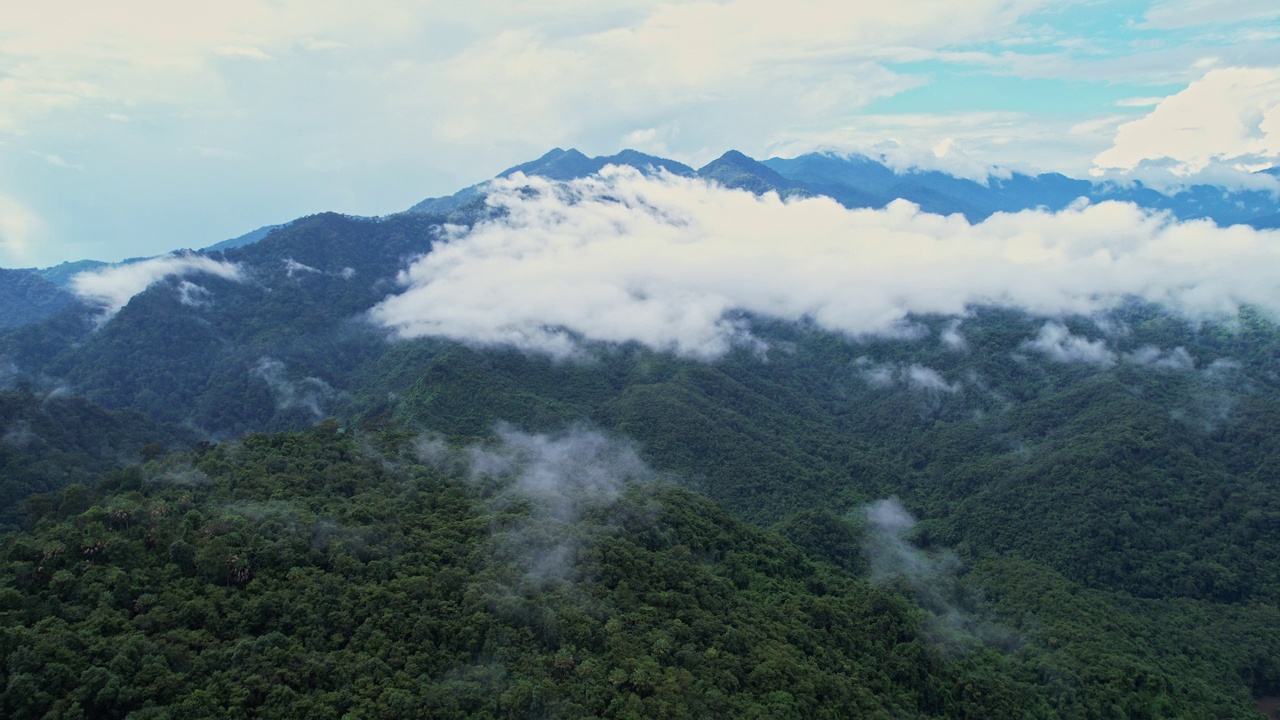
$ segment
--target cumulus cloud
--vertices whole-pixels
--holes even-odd
[[[1280,67],[1230,67],[1212,70],[1180,92],[1164,99],[1146,116],[1119,126],[1113,145],[1095,158],[1095,172],[1111,169],[1133,170],[1145,164],[1159,166],[1186,177],[1218,164],[1244,170],[1260,169],[1276,164],[1280,157]]]
[[[101,269],[79,273],[71,279],[70,289],[82,299],[101,306],[103,310],[103,320],[108,319],[126,305],[132,297],[142,292],[152,285],[167,278],[206,274],[234,281],[242,281],[243,275],[240,265],[193,254],[163,256],[129,264],[112,266]]]
[[[477,485],[497,482],[500,488],[492,500],[498,508],[528,507],[528,521],[508,530],[501,539],[533,578],[563,577],[572,566],[581,535],[573,527],[586,513],[613,505],[628,485],[652,480],[656,475],[639,456],[633,443],[578,426],[557,435],[525,433],[506,425],[499,425],[495,442],[453,449],[441,438],[423,437],[417,443],[417,454],[422,461],[441,470],[462,475]]]
[[[270,357],[263,357],[251,371],[252,375],[267,384],[273,396],[278,410],[286,411],[295,409],[305,411],[315,422],[326,417],[326,406],[337,397],[338,392],[326,382],[316,377],[305,377],[299,380],[289,379],[285,363]]]
[[[1096,365],[1102,367],[1109,367],[1115,364],[1116,354],[1110,350],[1104,340],[1092,340],[1074,335],[1063,324],[1056,322],[1047,322],[1041,329],[1036,338],[1025,343],[1023,347],[1040,353],[1057,362],[1066,363],[1076,362]]]
[[[1049,317],[1100,311],[1137,297],[1199,319],[1235,313],[1242,302],[1280,311],[1280,290],[1272,272],[1280,256],[1278,233],[1239,227],[1220,229],[1208,222],[1181,222],[1122,203],[1078,204],[1059,212],[1033,211],[995,215],[974,225],[958,215],[945,217],[923,213],[910,202],[897,201],[882,209],[849,210],[826,198],[787,200],[730,190],[698,180],[668,176],[646,177],[628,168],[607,168],[601,175],[565,184],[519,176],[493,183],[488,201],[498,212],[470,229],[453,228],[432,252],[414,261],[399,279],[405,289],[372,308],[371,318],[401,337],[442,336],[479,344],[505,344],[566,359],[582,351],[582,341],[631,342],[692,357],[714,359],[751,335],[742,313],[813,322],[822,328],[855,336],[900,334],[911,313],[961,316],[970,306],[988,304],[1016,307]],[[1047,352],[1082,352],[1090,346],[1070,342],[1051,326],[1039,341]]]

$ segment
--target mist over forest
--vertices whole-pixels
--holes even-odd
[[[1259,702],[1280,695],[1280,233],[1267,223],[1280,206],[1268,189],[1188,186],[1176,191],[1013,173],[980,181],[828,152],[760,162],[733,151],[698,168],[634,151],[598,158],[558,149],[479,184],[380,218],[318,213],[208,248],[128,261],[0,272],[7,313],[0,330],[0,713],[8,717],[814,717],[1259,718]]]

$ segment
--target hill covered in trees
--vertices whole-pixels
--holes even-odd
[[[0,420],[5,579],[0,587],[7,716],[260,716],[1255,717],[1251,698],[1280,695],[1280,453],[1280,330],[1262,269],[1272,236],[1115,205],[1018,211],[971,196],[976,219],[931,216],[908,204],[850,211],[816,195],[861,192],[849,159],[811,157],[798,165],[729,155],[700,172],[675,164],[656,176],[647,156],[617,156],[644,171],[574,181],[609,160],[561,151],[516,169],[523,173],[380,220],[325,214],[299,219],[242,246],[97,268],[67,281],[80,298],[0,334]],[[805,227],[837,223],[824,263],[806,267]],[[936,268],[912,258],[991,247],[1013,249],[959,260]],[[1218,241],[1255,252],[1253,263],[1193,253]],[[923,176],[903,179],[955,199],[975,189]],[[558,315],[566,287],[587,287],[584,312]],[[939,287],[963,299],[956,313],[936,301]],[[761,233],[734,214],[781,223]],[[1035,192],[1074,187],[1042,176]],[[724,183],[788,196],[735,194]],[[616,240],[585,264],[574,255]],[[1179,252],[1193,260],[1149,270]],[[877,284],[911,270],[919,280]],[[528,275],[573,279],[528,285]]]
[[[1221,661],[1248,658],[1250,650],[1219,647],[1211,633],[1186,627],[1196,609],[1159,608],[1170,628],[1160,635],[1145,617],[1153,610],[1100,600],[1078,603],[1081,588],[1049,572],[1009,560],[982,565],[982,583],[1007,582],[991,603],[966,595],[977,585],[945,574],[945,557],[912,549],[874,521],[858,524],[817,516],[795,518],[783,531],[818,554],[811,556],[781,535],[739,523],[705,499],[651,477],[620,442],[588,431],[549,437],[512,432],[486,445],[454,448],[392,434],[352,435],[330,422],[304,434],[258,435],[191,454],[173,454],[108,475],[89,498],[65,494],[55,510],[29,516],[33,531],[8,535],[0,544],[6,570],[1,591],[6,716],[18,718],[73,714],[148,717],[340,717],[350,712],[369,717],[1097,717],[1252,717],[1247,695],[1225,684],[1212,662],[1167,656],[1180,642]],[[920,559],[936,565],[930,598],[913,599]],[[876,574],[841,554],[867,542]]]

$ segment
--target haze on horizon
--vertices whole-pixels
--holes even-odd
[[[781,5],[756,0],[668,3],[634,0],[609,6],[565,0],[541,4],[380,1],[361,3],[237,0],[206,8],[130,0],[107,7],[76,0],[9,7],[0,44],[0,267],[42,266],[83,258],[113,260],[211,244],[258,227],[326,209],[368,216],[400,211],[427,196],[448,194],[560,145],[602,155],[627,147],[699,166],[731,147],[760,158],[824,149],[881,156],[896,167],[925,167],[980,178],[995,167],[1158,182],[1242,182],[1248,172],[1280,163],[1280,11],[1274,0],[1066,0],[978,0],[965,4],[920,0],[895,4],[803,2]]]

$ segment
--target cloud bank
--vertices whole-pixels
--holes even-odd
[[[500,212],[471,229],[453,228],[431,253],[416,260],[399,278],[405,289],[371,309],[371,319],[402,337],[441,336],[483,345],[504,344],[565,359],[581,352],[583,341],[630,342],[691,357],[713,359],[750,337],[743,313],[812,322],[825,329],[852,335],[900,335],[911,313],[961,315],[977,304],[1005,305],[1048,317],[1105,310],[1133,297],[1164,305],[1192,319],[1234,314],[1244,302],[1280,312],[1280,286],[1273,278],[1280,256],[1280,233],[1242,227],[1220,228],[1203,221],[1180,223],[1123,203],[1078,204],[1059,212],[1033,211],[995,215],[980,223],[923,213],[913,204],[899,200],[882,209],[847,210],[826,197],[783,201],[773,194],[758,196],[693,179],[643,176],[630,168],[607,168],[601,175],[568,183],[518,176],[494,183],[488,202]]]
[[[198,255],[168,255],[130,264],[113,266],[98,270],[79,273],[71,279],[71,290],[82,299],[103,307],[103,319],[108,319],[126,305],[130,299],[154,284],[170,277],[185,277],[198,274],[207,274],[235,281],[243,281],[243,274],[239,265]],[[180,289],[180,299],[186,304],[207,300],[207,292],[202,294],[184,285]]]

